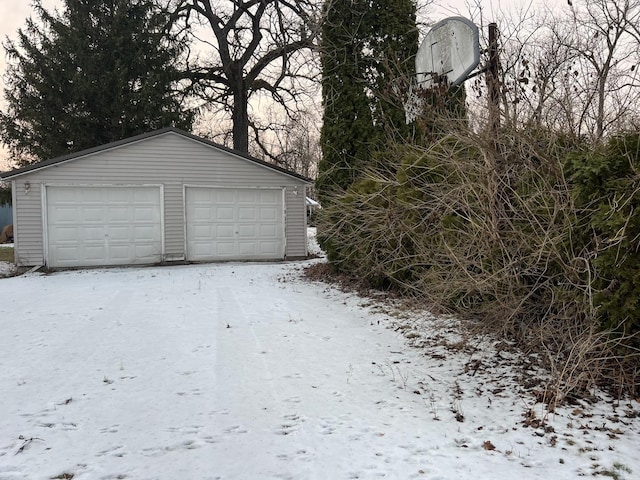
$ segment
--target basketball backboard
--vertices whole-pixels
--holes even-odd
[[[463,82],[478,64],[480,59],[479,34],[477,26],[469,20],[463,17],[450,17],[435,24],[426,35],[418,50],[416,57],[417,84],[423,88],[429,88],[437,84],[440,78],[445,77],[450,85],[457,85]]]

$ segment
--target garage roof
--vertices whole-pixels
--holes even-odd
[[[169,127],[124,139],[88,149],[36,163],[7,172],[0,172],[0,179],[10,179],[31,172],[97,153],[161,135],[169,133],[174,133],[183,136],[242,158],[249,161],[303,181],[307,183],[313,183],[311,179],[275,165],[256,158],[243,152],[237,151],[203,138],[173,127]]]

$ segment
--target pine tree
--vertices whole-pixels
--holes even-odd
[[[193,121],[193,113],[184,110],[175,89],[177,79],[176,62],[183,47],[177,38],[167,31],[168,17],[153,0],[65,0],[62,12],[48,13],[37,0],[34,7],[37,20],[30,18],[25,28],[18,31],[18,41],[8,41],[4,46],[10,63],[4,95],[8,106],[0,114],[0,135],[17,162],[24,164],[70,153],[166,126],[190,129]]]
[[[324,114],[321,141],[323,156],[319,166],[319,175],[316,185],[320,199],[326,201],[335,192],[346,189],[358,176],[364,167],[372,161],[376,151],[381,149],[388,133],[405,137],[409,134],[402,105],[393,98],[397,96],[393,90],[394,77],[411,76],[415,73],[414,62],[418,44],[418,34],[416,26],[416,7],[413,0],[333,0],[325,2],[321,45],[322,81]]]

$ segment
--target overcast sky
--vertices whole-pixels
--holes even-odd
[[[25,25],[25,19],[33,14],[32,0],[0,0],[0,36],[4,42],[7,37],[15,39],[17,30]],[[481,4],[485,11],[485,15],[490,14],[491,10],[502,8],[514,3],[518,0],[434,0],[440,5],[436,13],[432,16],[434,21],[451,15],[458,11],[464,15],[469,11],[467,4],[475,5],[477,3]],[[44,7],[49,10],[61,5],[63,0],[42,0]],[[0,147],[0,169],[6,169],[5,161],[6,152]],[[4,75],[6,61],[3,50],[0,54],[0,72]],[[542,0],[519,0],[521,2],[526,1],[530,1],[534,3],[541,3]],[[0,78],[0,90],[4,91],[4,83]]]

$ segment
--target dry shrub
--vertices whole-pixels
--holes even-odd
[[[540,353],[553,378],[549,385],[555,402],[599,384],[636,387],[638,379],[620,366],[629,360],[620,356],[619,339],[614,340],[600,329],[593,300],[593,253],[573,237],[578,213],[573,204],[570,185],[563,175],[563,162],[572,146],[549,134],[537,132],[504,132],[499,143],[487,135],[477,134],[467,128],[454,128],[426,146],[392,145],[386,153],[384,168],[371,168],[343,194],[326,203],[318,219],[318,237],[335,267],[379,286],[392,287],[416,298],[434,312],[453,313],[474,320],[475,326],[514,340],[528,351]]]

